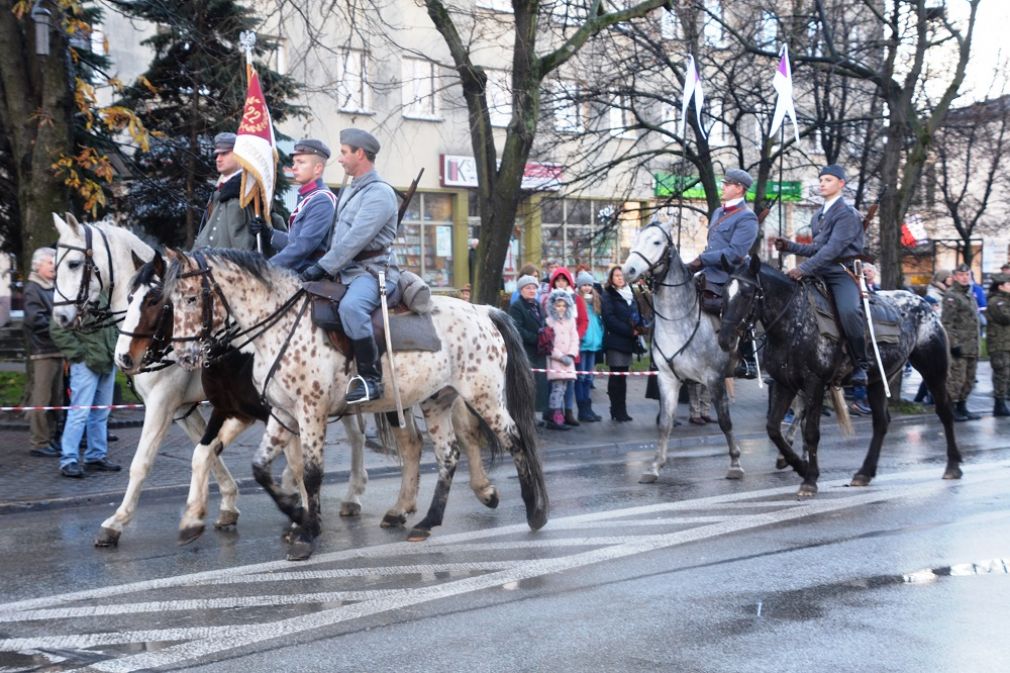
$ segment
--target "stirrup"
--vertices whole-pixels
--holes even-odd
[[[345,401],[348,405],[370,402],[382,397],[382,386],[381,381],[370,382],[361,375],[356,375],[349,380],[345,391]],[[361,392],[361,397],[351,398],[352,388],[356,382],[360,387],[352,391],[356,393]]]

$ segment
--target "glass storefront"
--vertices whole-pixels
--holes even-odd
[[[590,268],[599,280],[604,278],[611,265],[619,263],[617,246],[619,227],[619,213],[620,205],[610,201],[583,199],[561,199],[545,198],[541,206],[542,228],[542,256],[544,260],[554,260],[573,270],[580,265]]]
[[[521,218],[517,217],[503,265],[502,276],[503,287],[510,292],[514,287],[518,274],[518,270],[522,265],[522,241],[520,233],[524,224]],[[481,223],[478,200],[476,192],[472,191],[469,196],[468,224],[469,238],[479,240]]]
[[[452,220],[453,198],[451,194],[435,193],[418,193],[412,200],[401,225],[400,235],[393,244],[400,267],[415,272],[433,287],[454,287],[453,258],[453,224]]]

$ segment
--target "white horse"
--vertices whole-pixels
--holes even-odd
[[[651,356],[658,370],[658,381],[661,395],[659,440],[655,457],[648,471],[641,476],[640,483],[652,483],[658,479],[659,471],[667,462],[668,441],[674,422],[680,387],[686,380],[701,383],[709,388],[717,414],[720,428],[724,434],[729,448],[730,465],[726,479],[741,479],[745,475],[740,463],[740,451],[733,433],[725,382],[735,366],[736,354],[724,352],[718,345],[719,319],[701,311],[693,276],[681,259],[669,231],[658,223],[651,223],[641,230],[622,270],[629,283],[645,273],[652,275],[655,319]]]
[[[103,522],[94,542],[96,546],[116,546],[124,528],[134,516],[143,484],[153,466],[154,458],[174,418],[196,444],[192,462],[193,474],[185,511],[180,522],[180,542],[187,542],[196,538],[204,528],[203,519],[208,497],[208,471],[213,471],[221,493],[220,513],[214,527],[225,528],[236,525],[239,515],[236,482],[219,456],[220,451],[248,426],[248,420],[227,419],[213,435],[206,436],[207,424],[203,416],[192,408],[206,399],[200,373],[172,366],[157,371],[143,372],[135,371],[134,388],[145,402],[143,430],[129,470],[129,482],[122,502],[114,514]],[[57,247],[54,317],[62,326],[73,325],[86,311],[121,317],[128,312],[131,285],[128,281],[139,263],[153,259],[154,250],[129,231],[106,223],[82,224],[68,213],[66,221],[54,214],[54,223],[59,235]],[[363,493],[367,477],[363,467],[364,436],[349,419],[344,425],[352,448],[352,474],[341,512],[351,514],[360,509],[359,495]],[[131,315],[124,323],[124,330],[134,331],[137,325]],[[108,296],[108,304],[100,305],[103,292]],[[137,295],[135,304],[143,303],[143,296]]]
[[[164,291],[174,307],[175,356],[182,366],[200,367],[215,344],[213,335],[225,335],[230,324],[237,330],[245,351],[254,353],[254,382],[274,410],[253,465],[256,478],[301,531],[289,545],[288,559],[299,560],[310,557],[320,532],[319,491],[323,469],[323,440],[327,417],[347,412],[343,394],[350,376],[350,363],[306,317],[309,300],[294,273],[270,266],[260,255],[230,250],[210,251],[188,255],[168,253],[175,258]],[[488,439],[509,451],[516,466],[529,526],[536,531],[547,522],[548,499],[535,442],[532,376],[518,334],[507,315],[497,309],[475,306],[455,299],[435,297],[432,318],[442,346],[438,352],[401,351],[396,358],[403,407],[420,404],[435,450],[440,472],[431,510],[420,526],[440,523],[459,452],[452,421],[452,405],[460,398],[480,421]],[[280,453],[303,465],[307,504],[274,482],[270,467]],[[381,399],[361,405],[366,412],[389,412],[395,409],[390,385]],[[384,358],[384,368],[389,381],[388,358]]]

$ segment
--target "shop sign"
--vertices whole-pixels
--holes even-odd
[[[654,196],[662,198],[676,196],[680,190],[682,185],[687,185],[682,194],[684,199],[706,199],[706,194],[698,176],[680,176],[665,172],[655,172],[654,176]],[[797,202],[803,200],[803,194],[802,183],[798,181],[768,181],[766,185],[766,196],[770,198],[781,194],[781,200],[787,202]],[[748,200],[752,200],[756,195],[755,187],[752,186],[747,195]]]
[[[440,182],[442,187],[459,187],[476,188],[478,184],[476,161],[473,156],[453,155],[440,155]],[[525,166],[521,189],[529,191],[557,191],[561,188],[560,181],[563,175],[563,166],[559,164],[548,163],[528,162]]]

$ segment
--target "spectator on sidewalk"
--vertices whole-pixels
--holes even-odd
[[[695,425],[704,425],[708,423],[714,422],[714,420],[710,415],[712,401],[710,393],[708,389],[704,384],[693,382],[688,382],[687,385],[689,396],[689,405],[690,409],[689,422]]]
[[[70,362],[70,379],[71,405],[77,407],[68,412],[61,442],[60,472],[64,477],[79,478],[84,477],[84,470],[112,472],[120,471],[121,467],[107,459],[108,447],[108,421],[115,383],[114,354],[117,332],[115,326],[99,326],[100,321],[87,317],[79,330],[70,331],[53,322],[49,328],[53,340]],[[80,443],[86,429],[87,439],[83,470],[79,459]]]
[[[522,339],[525,352],[533,369],[546,369],[546,353],[541,353],[538,347],[541,339],[541,333],[545,326],[545,321],[536,297],[539,283],[535,275],[522,275],[517,282],[517,289],[520,293],[519,299],[510,305],[508,312]],[[548,388],[546,376],[543,372],[534,372],[536,388],[535,410],[546,415],[548,410]]]
[[[578,292],[586,308],[587,326],[580,343],[579,370],[590,372],[595,369],[597,351],[602,350],[604,329],[601,315],[602,311],[602,299],[595,288],[596,282],[590,271],[580,271],[577,276]],[[592,409],[591,390],[593,379],[593,374],[578,375],[575,385],[575,398],[579,409],[578,420],[582,422],[597,422],[603,419]]]
[[[636,348],[637,338],[642,333],[641,318],[632,289],[625,281],[621,267],[616,265],[610,270],[603,296],[602,313],[605,332],[604,341],[606,352],[606,360],[610,371],[619,374],[608,378],[608,394],[611,406],[610,413],[611,419],[617,422],[628,422],[634,420],[627,414],[627,378],[624,374],[629,370]]]
[[[971,420],[977,420],[981,417],[967,408],[967,400],[974,385],[979,349],[979,310],[971,284],[970,267],[961,263],[954,272],[954,281],[943,297],[942,323],[948,334],[951,357],[950,370],[947,387],[951,400],[955,404],[954,420],[960,422]]]
[[[24,288],[24,326],[29,348],[29,357],[33,365],[32,385],[28,401],[29,406],[60,406],[63,399],[63,355],[50,336],[50,322],[52,317],[55,271],[55,249],[43,246],[33,253],[30,273]],[[60,448],[58,442],[58,426],[59,414],[56,410],[44,411],[27,411],[30,430],[31,455],[42,457],[60,457]]]
[[[987,343],[991,366],[995,417],[1010,417],[1010,411],[1006,404],[1007,395],[1010,390],[1010,275],[995,274],[992,279],[988,303],[989,326],[987,332]]]
[[[534,278],[538,278],[539,272],[535,265],[531,264],[526,264],[520,268],[518,275],[520,279],[524,276],[533,276]],[[511,296],[509,303],[510,306],[520,300],[520,288],[517,281],[517,285]],[[538,288],[539,286],[539,280],[538,282]]]
[[[568,422],[565,406],[566,389],[576,378],[575,361],[579,354],[580,340],[576,326],[576,310],[571,294],[562,289],[556,289],[550,294],[546,307],[546,324],[552,328],[554,336],[548,367],[547,378],[551,385],[549,403],[551,415],[546,424],[547,429],[564,430],[573,424]]]
[[[588,318],[584,301],[576,291],[576,285],[570,271],[565,266],[556,266],[550,275],[547,294],[541,297],[542,311],[545,316],[550,316],[549,303],[553,300],[549,299],[555,291],[560,290],[566,293],[573,301],[575,309],[574,317],[579,340],[585,335],[588,324]],[[576,426],[580,424],[575,415],[575,404],[574,379],[568,381],[565,392],[564,405],[565,423],[570,426]]]

